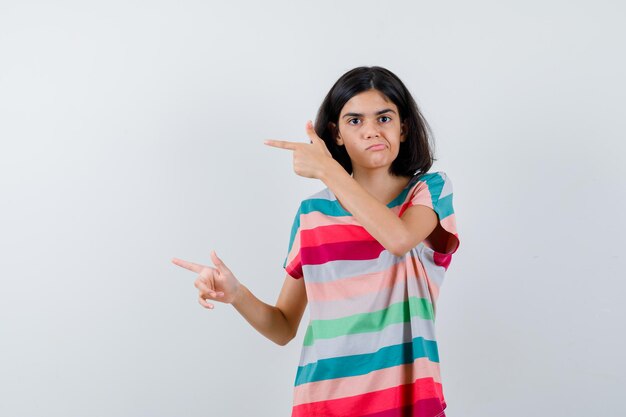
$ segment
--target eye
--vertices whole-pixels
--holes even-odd
[[[349,120],[348,119],[348,124],[354,125],[358,125],[356,124],[360,123],[360,120],[356,118],[354,118]]]
[[[390,117],[386,116],[382,116],[378,119],[383,123],[386,123],[390,121],[391,119]]]

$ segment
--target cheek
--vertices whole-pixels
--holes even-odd
[[[358,153],[352,146],[350,143],[344,143],[344,146],[348,155],[352,160],[354,156],[354,155]]]

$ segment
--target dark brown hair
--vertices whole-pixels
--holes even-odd
[[[336,130],[333,125],[337,126],[340,113],[346,102],[359,93],[373,89],[377,90],[396,105],[400,116],[400,120],[404,127],[406,140],[400,143],[399,154],[390,167],[390,174],[398,176],[411,176],[428,172],[432,165],[434,160],[431,129],[419,110],[415,101],[406,87],[398,77],[390,71],[381,67],[373,66],[371,67],[358,67],[347,72],[339,78],[329,91],[319,108],[314,126],[317,134],[323,139],[333,158],[339,162],[348,173],[352,174],[352,164],[345,147],[336,143]]]

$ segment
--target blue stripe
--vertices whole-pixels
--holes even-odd
[[[342,207],[337,200],[319,199],[307,199],[302,202],[300,210],[300,214],[308,214],[316,211],[328,216],[351,216],[351,214]],[[410,181],[410,182],[397,197],[392,200],[387,206],[390,209],[403,204],[410,189],[409,185],[414,181]]]
[[[286,268],[289,255],[291,251],[295,238],[296,233],[300,226],[300,222],[301,206],[296,214],[294,221],[292,225],[291,232],[288,249],[287,255],[283,264],[283,268]]]
[[[428,187],[431,197],[432,206],[435,208],[439,199],[439,197],[443,188],[444,182],[443,178],[437,173],[429,174],[423,176],[421,180],[425,181]]]
[[[440,199],[439,200],[436,206],[436,211],[440,219],[443,219],[454,213],[452,202],[452,198],[453,194],[450,194]]]
[[[410,189],[407,184],[407,188],[404,189],[400,195],[390,202],[387,206],[387,207],[392,208],[400,205],[403,204]]]
[[[440,198],[445,182],[445,178],[439,173],[434,173],[430,174],[426,174],[419,179],[425,181],[431,195],[431,200],[434,211],[436,212],[440,220],[454,213],[452,202],[452,193],[442,198]]]
[[[427,340],[421,337],[416,337],[411,342],[385,347],[373,353],[354,355],[335,358],[322,359],[318,361],[298,368],[295,381],[295,386],[311,382],[361,375],[381,369],[412,363],[418,358],[428,357],[431,362],[439,362],[438,350],[436,341]]]
[[[301,214],[308,214],[317,211],[329,216],[345,216],[350,214],[347,211],[343,209],[337,200],[317,199],[307,199],[302,202],[301,207]]]

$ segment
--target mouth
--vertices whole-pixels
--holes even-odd
[[[370,146],[365,149],[367,150],[376,151],[380,150],[384,150],[386,147],[386,145],[381,143],[377,144],[375,144]]]

